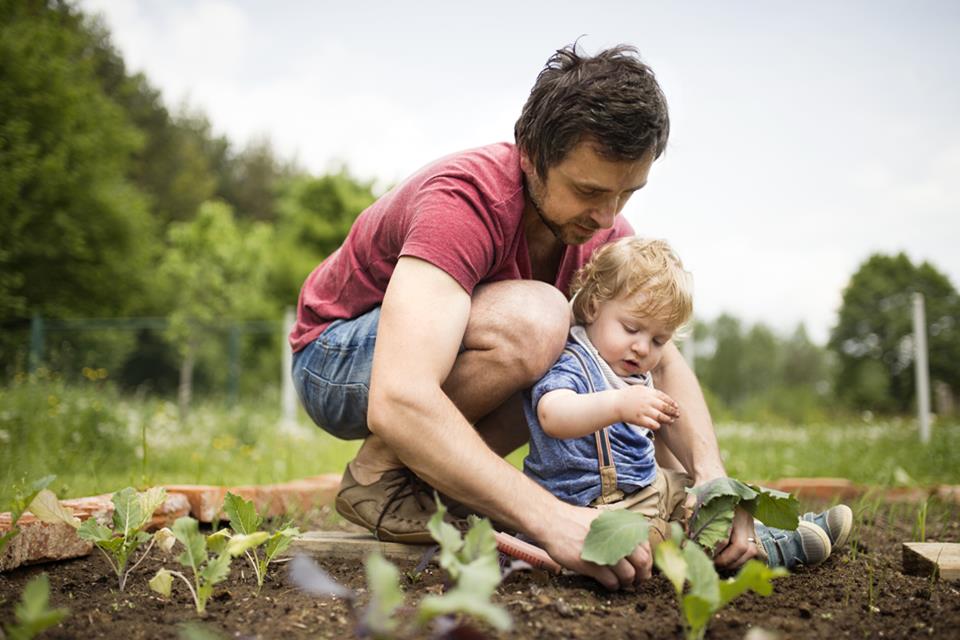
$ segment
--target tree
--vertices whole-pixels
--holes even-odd
[[[317,264],[341,245],[358,215],[375,200],[371,185],[354,179],[345,170],[335,174],[318,177],[300,175],[289,179],[281,188],[277,207],[279,217],[276,224],[278,249],[274,252],[274,270],[270,278],[269,288],[271,297],[284,305],[293,304],[297,299],[300,287],[306,277]]]
[[[97,77],[89,32],[81,15],[64,3],[0,0],[0,167],[0,274],[0,317],[9,320],[39,313],[58,317],[122,312],[128,300],[140,287],[148,262],[152,228],[143,198],[125,177],[124,165],[143,140],[119,107],[106,96]]]
[[[845,289],[837,324],[830,336],[829,347],[838,358],[836,392],[849,404],[857,408],[885,411],[910,411],[915,399],[914,361],[912,327],[912,293],[921,292],[925,298],[930,372],[932,378],[947,384],[955,393],[960,384],[960,297],[948,278],[926,261],[916,267],[903,252],[893,256],[874,253],[861,265]]]
[[[168,233],[169,246],[158,269],[158,284],[165,288],[173,309],[169,316],[168,337],[179,347],[182,360],[179,393],[181,416],[185,416],[191,397],[193,373],[197,352],[205,335],[234,321],[275,316],[277,310],[271,307],[264,294],[268,268],[267,260],[272,247],[272,230],[261,222],[243,228],[235,223],[231,207],[216,201],[202,204],[196,218],[188,222],[172,223]]]

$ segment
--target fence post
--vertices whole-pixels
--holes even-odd
[[[229,357],[228,380],[228,406],[235,407],[238,399],[240,348],[240,327],[236,322],[230,325],[229,340]]]
[[[287,337],[292,329],[295,322],[295,313],[293,307],[288,307],[285,311],[282,327],[283,333],[281,342],[282,356],[281,387],[281,427],[288,430],[297,430],[297,403],[296,392],[293,386],[291,374],[292,362],[292,352],[288,343]]]
[[[916,392],[920,439],[923,444],[929,443],[930,437],[930,393],[926,328],[924,298],[923,293],[915,292],[912,297],[913,303],[913,323],[914,339]]]
[[[44,323],[43,319],[38,313],[34,313],[31,320],[30,347],[28,361],[28,372],[33,373],[39,368],[43,361],[45,336]]]

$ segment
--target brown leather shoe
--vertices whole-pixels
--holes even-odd
[[[433,489],[406,467],[385,472],[380,479],[369,485],[361,485],[354,478],[348,466],[345,471],[335,503],[336,511],[347,520],[371,531],[379,540],[412,544],[434,544],[426,524],[436,511]],[[453,516],[448,512],[444,519],[462,531],[466,531],[469,525],[465,519]]]

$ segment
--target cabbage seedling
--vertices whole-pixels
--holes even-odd
[[[277,556],[288,548],[300,531],[294,527],[282,527],[281,529],[267,536],[263,544],[263,556],[259,551],[259,545],[249,548],[244,553],[255,574],[257,582],[256,596],[260,593],[264,582],[268,566]],[[224,510],[230,519],[232,529],[236,534],[248,536],[259,533],[264,519],[257,514],[253,501],[247,501],[240,497],[228,492],[224,502]]]
[[[184,547],[184,552],[177,558],[180,564],[191,569],[193,574],[193,582],[183,572],[160,569],[149,582],[150,588],[165,597],[170,597],[174,577],[180,578],[187,586],[193,599],[198,614],[204,614],[206,604],[213,592],[214,586],[228,577],[232,558],[241,554],[250,548],[263,543],[267,537],[266,533],[228,537],[223,529],[207,537],[200,533],[197,520],[190,517],[182,517],[175,522],[172,528],[173,535]]]
[[[102,552],[118,577],[120,590],[123,591],[129,574],[146,558],[156,539],[143,530],[155,511],[165,501],[166,493],[162,487],[155,487],[139,494],[130,486],[113,494],[112,501],[115,506],[113,517],[113,531],[97,522],[92,518],[86,520],[79,526],[78,533],[79,537],[94,543]],[[127,569],[128,561],[140,545],[149,541],[150,544],[135,564]]]
[[[27,584],[23,591],[20,602],[15,605],[14,612],[15,624],[4,625],[4,629],[10,640],[29,640],[48,628],[56,625],[60,622],[69,614],[69,610],[61,608],[53,609],[49,608],[49,581],[46,573],[42,573]]]
[[[11,514],[11,529],[0,537],[0,554],[2,554],[8,543],[18,534],[20,530],[16,525],[23,512],[29,509],[31,504],[37,495],[49,485],[57,477],[54,475],[48,475],[32,483],[25,492],[23,486],[17,486],[9,510]]]

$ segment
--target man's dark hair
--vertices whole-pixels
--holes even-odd
[[[545,180],[547,170],[562,161],[570,150],[583,139],[593,140],[602,156],[619,161],[636,161],[651,150],[656,158],[663,153],[669,134],[669,118],[666,100],[651,69],[641,61],[636,47],[621,45],[604,50],[594,56],[580,55],[576,43],[556,51],[539,75],[515,127],[515,137],[518,146],[533,163],[540,177]]]

